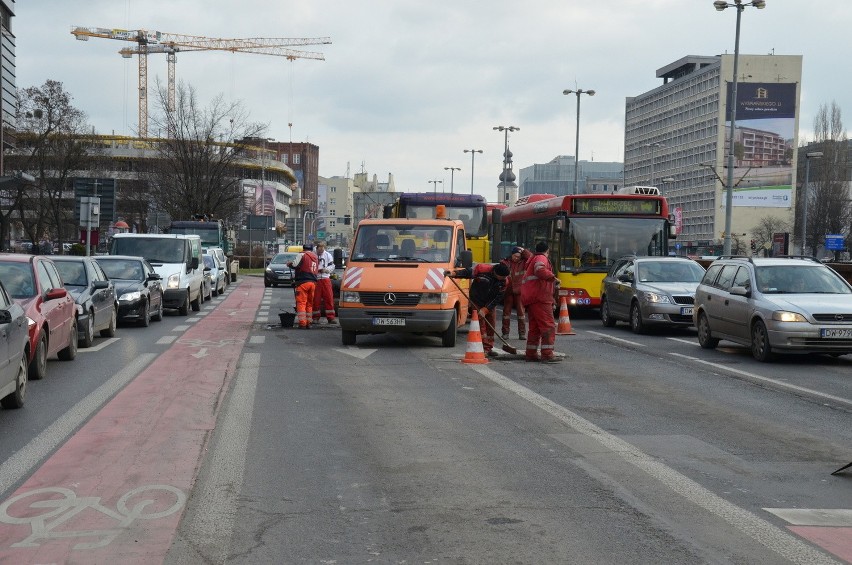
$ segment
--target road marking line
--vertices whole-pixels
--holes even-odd
[[[191,326],[187,325],[178,325],[173,328],[172,331],[178,332],[179,331],[185,331]]]
[[[377,349],[365,349],[359,348],[355,346],[344,348],[335,348],[335,351],[355,357],[361,359],[365,359],[372,354],[379,350]]]
[[[670,355],[694,361],[706,365],[710,366],[718,370],[730,372],[747,378],[772,384],[774,386],[791,390],[846,405],[847,406],[852,406],[852,400],[821,392],[767,377],[712,362],[697,358],[677,353],[670,353]]]
[[[37,465],[97,410],[143,370],[158,355],[154,353],[143,353],[136,357],[123,369],[79,402],[21,449],[0,465],[0,493],[5,492],[27,475]]]
[[[764,508],[762,509],[773,514],[793,525],[812,526],[852,527],[852,510],[848,509],[813,509],[791,508]]]
[[[265,343],[265,336],[261,335],[250,336],[249,343],[252,344],[261,344]]]
[[[799,539],[752,513],[720,497],[689,478],[649,456],[630,443],[610,434],[577,414],[517,383],[486,366],[470,364],[470,368],[508,391],[513,392],[523,399],[546,412],[577,432],[593,440],[689,501],[727,522],[747,536],[792,562],[807,565],[838,563]]]
[[[156,344],[161,345],[168,345],[174,342],[178,337],[178,336],[171,335],[167,335],[162,337],[156,341]]]
[[[700,345],[697,341],[693,340],[688,340],[681,338],[672,338],[671,337],[667,338],[667,339],[689,345],[697,346],[701,346]]]
[[[77,353],[84,353],[100,351],[109,345],[115,342],[119,341],[120,338],[113,337],[106,340],[102,342],[95,346],[87,348],[79,348]]]
[[[592,334],[612,340],[628,344],[633,346],[640,347],[646,347],[645,345],[640,343],[628,340],[615,337],[607,334],[594,331],[586,331],[586,333]]]

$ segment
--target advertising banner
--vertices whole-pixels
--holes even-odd
[[[790,208],[793,203],[793,154],[795,139],[796,83],[738,83],[736,107],[736,128],[734,134],[734,173],[733,206],[742,206],[774,208]],[[730,141],[730,120],[726,120],[726,164]],[[732,84],[727,84],[727,100],[732,101]]]

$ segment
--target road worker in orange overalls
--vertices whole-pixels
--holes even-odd
[[[521,287],[526,271],[526,263],[532,255],[530,251],[521,247],[514,247],[509,256],[501,261],[509,267],[510,273],[504,294],[502,314],[502,338],[509,339],[512,310],[516,310],[517,315],[518,339],[526,339],[526,315],[524,306],[521,300]]]
[[[529,329],[525,357],[527,361],[539,361],[549,363],[561,361],[554,354],[556,327],[554,316],[554,289],[558,287],[558,281],[551,267],[549,256],[549,249],[546,242],[540,240],[535,247],[535,254],[529,259],[521,289],[521,299],[526,309],[529,321]],[[538,354],[539,347],[541,352],[540,358]]]
[[[313,246],[306,243],[303,247],[303,252],[298,254],[296,258],[286,264],[295,270],[294,281],[296,288],[296,317],[299,329],[309,329],[312,322],[312,314],[315,290],[318,272],[318,258],[313,252]]]

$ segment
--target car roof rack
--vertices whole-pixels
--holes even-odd
[[[720,260],[723,259],[729,260],[733,259],[746,260],[751,263],[754,263],[753,259],[754,258],[750,256],[736,255],[723,255],[716,258]]]

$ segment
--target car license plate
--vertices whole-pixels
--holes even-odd
[[[681,310],[681,315],[689,316],[693,315],[693,307],[682,307]]]
[[[380,326],[405,326],[405,318],[387,318],[373,317],[373,325]]]
[[[821,337],[831,339],[852,339],[852,329],[848,328],[821,328]]]

